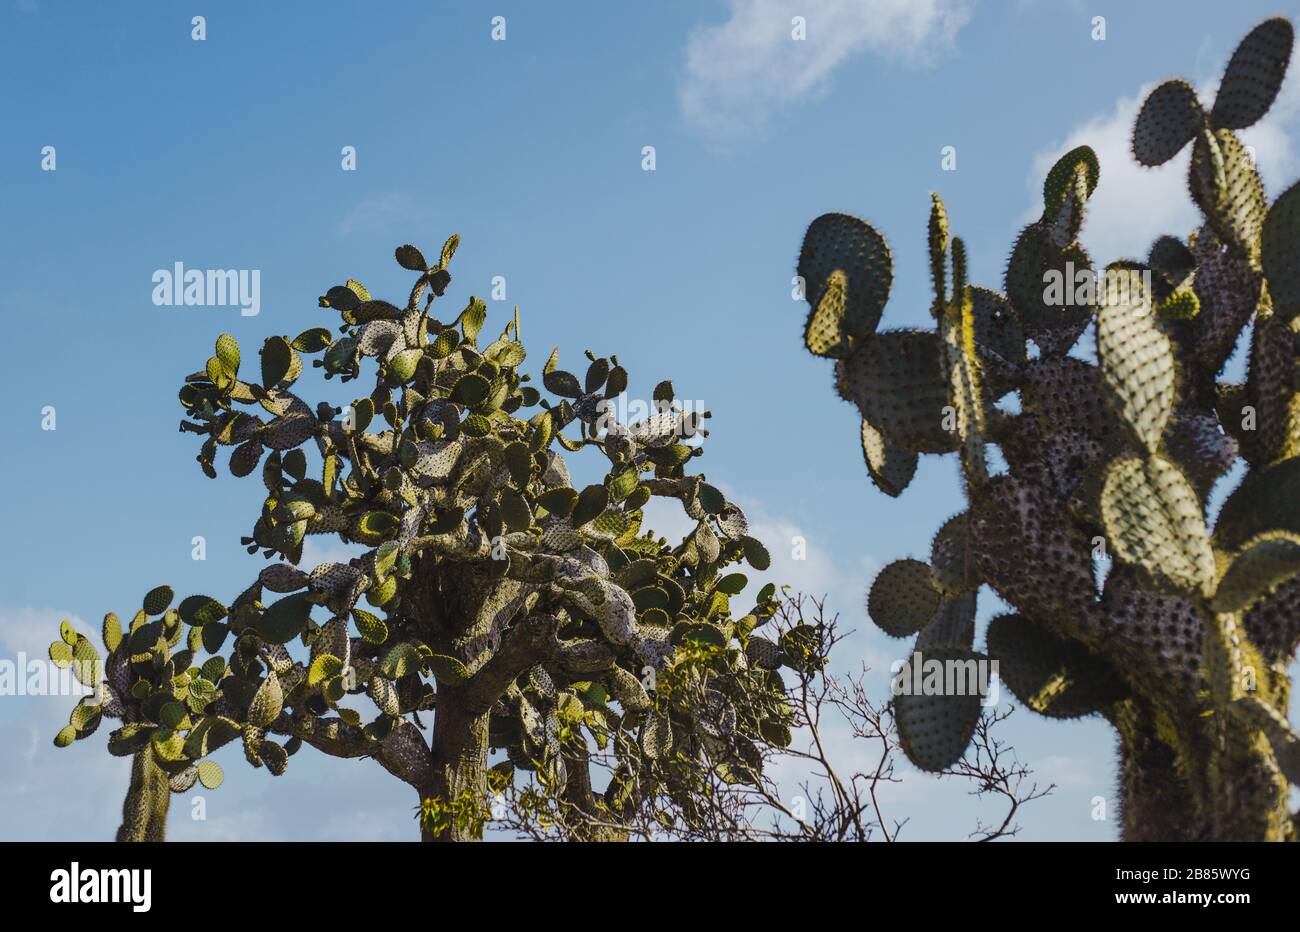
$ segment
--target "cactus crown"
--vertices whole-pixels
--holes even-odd
[[[432,264],[413,245],[397,248],[396,261],[417,276],[404,307],[376,299],[356,280],[330,288],[318,303],[342,318],[337,336],[324,326],[266,340],[253,367],[233,337],[222,334],[204,368],[184,379],[182,430],[202,436],[199,465],[214,478],[220,449],[229,447],[228,469],[239,477],[259,471],[267,496],[245,544],[275,561],[227,605],[203,594],[173,602],[169,587],[151,590],[125,632],[112,614],[105,619],[105,661],[86,637],[66,627],[51,656],[102,686],[78,705],[57,744],[91,735],[104,715],[125,720],[108,741],[113,754],[148,753],[176,790],[221,779],[206,755],[239,738],[249,762],[279,775],[302,742],[340,756],[371,756],[423,792],[437,781],[437,761],[419,730],[421,712],[443,715],[487,716],[487,744],[508,751],[491,780],[495,789],[509,782],[512,767],[539,771],[563,787],[566,767],[586,766],[589,740],[608,753],[615,776],[600,806],[614,819],[630,799],[691,790],[681,764],[706,759],[733,779],[752,783],[762,768],[761,744],[789,733],[778,666],[807,660],[753,633],[773,612],[774,587],[765,586],[751,613],[732,609],[747,581],[735,563],[766,570],[770,560],[739,507],[687,466],[703,449],[685,442],[703,431],[701,414],[677,406],[670,381],[654,389],[655,412],[631,425],[617,422],[606,403],[625,392],[629,376],[617,358],[591,355],[584,378],[559,368],[554,350],[542,370],[543,395],[524,372],[518,308],[497,338],[482,341],[487,305],[473,297],[449,324],[430,315],[447,288],[459,238],[453,235]],[[367,361],[377,364],[374,388],[343,411],[325,402],[313,407],[293,392],[309,356],[327,379],[358,380]],[[643,508],[654,495],[678,500],[695,527],[675,546],[643,527]],[[323,533],[366,549],[351,561],[300,568],[305,538]],[[562,453],[592,448],[608,462],[602,481],[575,490]],[[464,800],[457,794],[421,806],[426,822]],[[375,708],[367,717],[346,701],[364,693]]]
[[[936,194],[928,223],[934,330],[877,330],[893,276],[888,245],[867,222],[842,214],[819,216],[807,230],[798,262],[811,308],[804,334],[808,351],[835,361],[837,391],[861,413],[861,446],[872,482],[891,497],[905,491],[921,454],[958,453],[969,507],[938,530],[928,563],[910,558],[887,565],[871,587],[867,607],[873,621],[892,637],[914,636],[928,656],[998,660],[1001,679],[1023,703],[1047,716],[1105,715],[1120,733],[1128,837],[1290,838],[1296,831],[1286,811],[1287,780],[1300,783],[1300,744],[1286,722],[1287,666],[1300,642],[1300,515],[1295,508],[1300,449],[1300,384],[1294,375],[1300,312],[1300,184],[1267,205],[1259,175],[1235,133],[1264,116],[1282,84],[1293,42],[1290,22],[1272,18],[1251,31],[1232,56],[1212,109],[1204,109],[1187,83],[1169,80],[1150,93],[1135,122],[1132,153],[1145,166],[1161,165],[1189,143],[1194,146],[1187,185],[1205,220],[1186,240],[1161,236],[1145,260],[1115,260],[1079,290],[1069,270],[1089,270],[1093,262],[1078,241],[1089,198],[1102,178],[1096,155],[1085,145],[1062,156],[1045,179],[1042,216],[1019,233],[1000,292],[966,284],[963,246]],[[942,771],[961,757],[976,725],[978,700],[968,696],[899,695],[895,700],[902,745],[918,767]],[[984,654],[974,650],[976,595],[985,584],[1015,610],[990,622]],[[1211,487],[1240,456],[1250,468],[1211,528],[1204,511]],[[1226,362],[1245,329],[1250,331],[1249,377],[1243,386],[1220,381]],[[1088,328],[1096,337],[1097,365],[1069,353]],[[1093,576],[1099,545],[1117,559],[1102,585]],[[1174,797],[1186,804],[1185,822],[1158,813]],[[1007,469],[990,474],[989,445],[998,446]],[[1014,393],[1019,409],[999,404]]]

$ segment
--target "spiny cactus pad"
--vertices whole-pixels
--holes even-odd
[[[1247,128],[1262,118],[1272,105],[1282,85],[1290,58],[1294,39],[1293,27],[1287,19],[1273,18],[1259,24],[1238,45],[1225,70],[1210,117],[1212,123],[1218,128],[1235,130]]]
[[[981,696],[977,693],[951,694],[919,692],[899,695],[894,698],[895,713],[900,741],[905,752],[915,765],[927,771],[943,771],[960,760],[972,737],[980,716]],[[926,653],[925,658],[943,664],[977,664],[988,659],[975,652],[958,648],[938,648]]]
[[[941,595],[935,584],[929,564],[909,559],[893,562],[880,571],[872,585],[868,598],[868,611],[874,623],[884,631],[894,637],[905,637],[916,633],[933,620],[939,608]]]
[[[948,403],[948,393],[942,378],[939,342],[932,333],[917,331],[893,331],[879,334],[858,348],[851,356],[839,363],[850,400],[857,404],[862,417],[881,433],[891,445],[914,452],[951,452],[958,439],[944,428],[944,408]]]
[[[884,492],[892,497],[900,495],[911,482],[918,464],[918,455],[914,452],[889,444],[881,433],[866,420],[862,419],[860,426],[860,437],[863,456],[873,482]]]
[[[855,341],[870,335],[877,326],[892,284],[892,260],[887,244],[875,229],[860,219],[844,214],[826,214],[814,221],[807,231],[798,264],[798,274],[805,283],[806,296],[812,308],[808,325],[808,349],[818,355],[845,355]]]
[[[1170,160],[1193,139],[1203,120],[1203,115],[1194,89],[1185,81],[1171,78],[1154,89],[1145,100],[1136,120],[1132,138],[1132,151],[1138,162],[1148,166],[1158,166]]]
[[[1000,615],[990,621],[987,633],[987,652],[998,659],[998,677],[1021,702],[1038,713],[1055,718],[1071,718],[1104,712],[1110,705],[1127,698],[1128,692],[1122,681],[1105,661],[1076,642],[1059,637],[1042,627],[1015,615]]]

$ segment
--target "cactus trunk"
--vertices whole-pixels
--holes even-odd
[[[1120,738],[1121,832],[1123,841],[1284,841],[1293,838],[1285,784],[1271,778],[1262,770],[1234,774],[1219,786],[1220,795],[1210,796],[1207,806],[1200,806],[1187,781],[1176,770],[1174,750],[1150,733],[1136,732]],[[1191,779],[1207,783],[1208,772],[1193,774]]]
[[[116,835],[116,841],[164,841],[170,794],[167,775],[154,761],[152,744],[134,753],[130,785],[123,804],[123,821]]]
[[[440,702],[434,721],[432,739],[433,777],[420,791],[421,801],[433,799],[452,808],[450,816],[436,824],[422,823],[421,840],[445,842],[481,840],[482,824],[477,816],[486,797],[486,781],[488,726],[488,716],[468,714],[453,701]]]

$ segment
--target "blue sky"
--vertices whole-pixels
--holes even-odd
[[[0,657],[42,656],[62,616],[94,629],[107,609],[128,616],[155,584],[230,598],[262,565],[238,545],[260,508],[260,482],[202,477],[192,436],[177,433],[179,378],[202,366],[221,330],[253,348],[263,336],[330,324],[315,297],[349,276],[389,299],[410,287],[391,250],[406,241],[433,252],[452,231],[463,236],[450,295],[488,297],[494,276],[506,276],[507,302],[489,304],[491,329],[517,301],[535,367],[554,343],[575,367],[584,349],[620,355],[641,398],[663,377],[714,412],[701,468],[746,507],[776,556],[773,576],[829,598],[857,635],[844,645],[837,666],[886,666],[904,647],[870,630],[861,602],[875,570],[899,556],[925,556],[933,530],[962,506],[952,459],[926,458],[908,495],[892,501],[870,487],[858,451],[856,413],[832,395],[830,366],[801,350],[804,304],[791,300],[791,278],[804,226],[828,209],[863,215],[890,239],[896,267],[886,326],[924,325],[929,294],[923,245],[929,191],[939,190],[970,253],[973,281],[995,287],[1018,227],[1037,214],[1042,178],[1057,154],[1086,141],[1101,155],[1102,179],[1084,237],[1096,260],[1143,253],[1158,233],[1184,234],[1196,223],[1179,165],[1143,171],[1127,155],[1128,132],[1145,88],[1177,74],[1210,91],[1235,43],[1256,21],[1295,3],[1092,3],[834,0],[625,3],[474,3],[122,5],[6,0],[0,18],[6,130],[0,137],[0,191],[7,217],[1,298],[10,352],[2,376]],[[229,776],[198,823],[174,800],[173,838],[412,838],[414,801],[372,762],[337,761],[304,751],[281,779],[245,766],[236,747],[220,755]],[[65,697],[2,698],[0,712],[0,838],[110,838],[127,775],[126,762],[108,757],[100,735],[60,752],[50,744],[72,701]],[[1090,818],[1092,797],[1113,798],[1113,742],[1104,721],[1055,724],[1018,711],[1003,734],[1055,792],[1022,812],[1023,838],[1113,839],[1115,823]],[[912,838],[958,838],[996,810],[979,807],[959,784],[927,778],[906,766],[889,804]],[[235,307],[155,307],[151,275],[180,261],[191,267],[260,270],[261,314],[244,318]],[[1300,173],[1300,83],[1295,70],[1267,123],[1249,132],[1271,198]],[[790,16],[806,16],[807,41],[790,40]],[[942,147],[956,146],[957,170],[941,171]],[[793,536],[807,538],[808,559],[790,559]],[[206,40],[191,39],[191,16],[206,16]],[[56,147],[57,171],[40,170],[44,146]],[[492,16],[506,17],[506,41],[491,40]],[[356,171],[341,170],[342,147],[356,147]],[[207,560],[190,559],[194,536],[207,539]],[[642,171],[642,147],[655,146],[656,171]],[[57,430],[41,430],[44,406],[56,408]],[[1094,16],[1105,16],[1105,41],[1094,41]],[[837,742],[846,763],[861,751]],[[986,592],[982,618],[998,609]]]

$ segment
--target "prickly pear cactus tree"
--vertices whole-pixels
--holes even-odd
[[[515,780],[530,780],[584,814],[609,838],[642,800],[689,799],[705,777],[723,769],[735,782],[755,781],[771,736],[789,740],[778,649],[751,632],[772,615],[774,589],[765,586],[752,613],[732,611],[747,577],[727,568],[742,562],[766,570],[769,558],[739,508],[686,466],[703,449],[686,441],[703,431],[701,417],[674,404],[671,383],[659,383],[651,416],[620,424],[605,403],[624,392],[629,376],[617,359],[592,356],[583,379],[559,368],[555,351],[543,367],[541,393],[525,372],[518,311],[496,339],[483,339],[486,305],[474,298],[447,324],[429,313],[447,287],[458,237],[451,237],[434,264],[409,244],[395,251],[398,263],[418,276],[404,307],[376,299],[356,280],[330,288],[319,305],[342,318],[337,336],[325,326],[267,339],[253,361],[224,333],[203,370],[184,378],[182,430],[202,437],[198,462],[214,478],[221,449],[234,476],[260,475],[267,496],[244,544],[272,561],[228,604],[203,594],[180,600],[165,585],[151,590],[126,627],[111,613],[103,624],[104,658],[87,635],[65,624],[49,655],[93,688],[55,740],[60,747],[92,734],[105,716],[123,722],[109,737],[109,752],[134,758],[119,840],[162,840],[170,793],[219,784],[223,771],[208,755],[238,740],[249,763],[280,776],[302,744],[337,757],[372,757],[417,794],[423,837],[456,840],[480,837],[494,799]],[[368,364],[377,368],[370,390],[345,408],[304,402],[293,390],[310,356],[326,378],[358,383]],[[651,496],[676,499],[696,526],[675,546],[641,526]],[[365,550],[347,562],[300,566],[305,538],[324,534]],[[574,489],[564,457],[589,448],[607,464],[603,480]],[[594,789],[588,768],[590,754],[603,755],[613,778]]]
[[[1191,145],[1188,187],[1205,220],[1186,240],[1161,236],[1145,260],[1119,259],[1098,272],[1078,240],[1088,201],[1101,178],[1097,158],[1087,146],[1066,154],[1046,177],[1042,217],[1022,231],[1011,252],[1001,292],[968,284],[962,240],[949,237],[948,216],[935,195],[929,221],[934,330],[879,330],[892,276],[890,249],[870,224],[840,213],[818,217],[807,231],[798,264],[811,308],[804,337],[809,352],[835,360],[837,390],[861,412],[861,448],[873,483],[891,497],[904,492],[922,454],[957,454],[969,507],[939,528],[927,560],[901,559],[882,570],[867,596],[871,620],[892,637],[913,637],[927,658],[998,661],[1000,678],[1025,705],[1051,718],[1102,714],[1118,732],[1123,835],[1127,839],[1295,839],[1298,824],[1287,808],[1288,784],[1300,784],[1300,740],[1288,725],[1289,668],[1300,642],[1300,389],[1295,373],[1300,322],[1300,184],[1268,203],[1253,161],[1235,134],[1263,117],[1281,86],[1294,41],[1290,22],[1273,18],[1253,29],[1233,54],[1212,107],[1205,108],[1187,83],[1169,80],[1150,93],[1135,122],[1132,151],[1142,165],[1157,166]],[[902,744],[918,767],[941,771],[962,756],[979,716],[978,696],[900,695],[894,701]],[[983,654],[974,651],[976,596],[985,585],[1014,610],[990,621]],[[1211,488],[1241,459],[1246,473],[1211,522],[1206,511]],[[1223,381],[1227,360],[1243,339],[1249,348],[1245,384]],[[1096,362],[1070,350],[1091,330]],[[1112,558],[1105,576],[1093,568],[1099,555]]]

